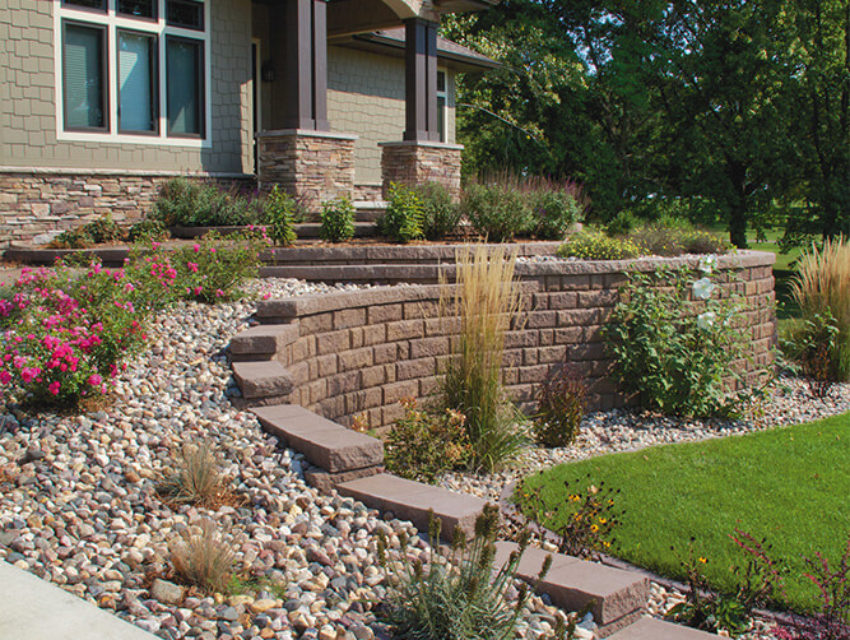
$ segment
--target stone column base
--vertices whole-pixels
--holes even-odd
[[[344,196],[353,199],[354,191],[354,147],[357,136],[346,134],[294,129],[290,130],[265,131],[257,134],[258,150],[258,163],[257,176],[260,189],[267,190],[276,185],[290,194],[309,212],[319,212],[322,202]]]
[[[460,145],[433,142],[412,141],[382,142],[382,164],[383,194],[386,199],[391,182],[413,186],[429,181],[443,184],[447,188],[454,199],[460,198],[461,172],[461,152],[464,146]]]

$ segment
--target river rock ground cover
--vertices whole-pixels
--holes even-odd
[[[213,306],[183,302],[156,317],[148,349],[117,378],[112,402],[99,411],[81,415],[7,413],[0,418],[0,557],[165,638],[320,638],[324,640],[370,640],[375,632],[373,605],[385,596],[384,575],[376,557],[377,532],[383,530],[397,548],[399,533],[416,534],[410,523],[383,517],[353,500],[324,495],[305,485],[301,471],[302,457],[264,433],[251,413],[235,410],[228,397],[238,393],[231,377],[225,349],[231,337],[247,327],[255,303],[247,300]],[[213,444],[241,501],[212,511],[191,506],[171,507],[156,496],[156,482],[185,442]],[[169,566],[169,548],[184,530],[212,519],[234,550],[238,579],[229,593],[209,595],[174,585]],[[311,294],[347,288],[280,280],[253,282],[248,288],[260,298]],[[557,611],[538,597],[530,599],[518,633],[532,638],[552,629]],[[428,544],[413,534],[412,556],[427,554]]]

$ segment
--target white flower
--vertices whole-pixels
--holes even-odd
[[[701,258],[699,264],[699,270],[707,274],[711,274],[717,266],[717,257],[714,255],[708,255]]]
[[[716,286],[706,276],[694,282],[692,288],[694,297],[704,300],[709,299]]]
[[[703,313],[697,317],[697,324],[698,328],[702,330],[706,330],[712,327],[716,318],[716,313],[709,311]]]

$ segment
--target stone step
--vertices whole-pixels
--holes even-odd
[[[649,597],[649,580],[640,574],[611,567],[598,563],[585,561],[568,555],[552,553],[552,567],[539,586],[539,591],[548,594],[554,604],[568,611],[577,611],[589,605],[602,637],[627,626],[640,617]],[[550,554],[537,547],[529,547],[523,555],[516,575],[529,583],[536,580],[546,556]],[[501,541],[497,543],[496,563],[499,567],[508,560],[510,553],[519,547],[514,543]]]
[[[711,640],[721,637],[717,635],[648,617],[644,617],[609,637],[609,640]]]
[[[387,201],[356,201],[352,203],[355,208],[357,221],[366,222],[374,222],[384,215],[388,205]]]
[[[295,341],[299,336],[299,329],[297,325],[285,324],[273,324],[265,325],[261,324],[250,328],[233,337],[230,344],[230,352],[236,359],[245,358],[252,356],[267,359],[273,358],[277,352],[287,345]]]
[[[426,531],[429,523],[429,510],[433,510],[435,516],[442,521],[442,535],[446,540],[450,540],[455,527],[460,527],[470,539],[473,537],[475,520],[487,503],[483,500],[469,495],[456,493],[437,487],[401,478],[391,474],[383,473],[369,477],[339,484],[336,489],[342,494],[359,500],[368,506],[384,512],[392,511],[397,518],[412,521],[421,531]]]
[[[341,474],[348,472],[379,467],[383,464],[383,443],[379,440],[341,426],[297,405],[282,404],[251,409],[266,430],[284,440],[286,445],[302,453],[309,462],[332,474]]]
[[[244,398],[248,400],[253,400],[274,397],[285,396],[292,392],[294,384],[289,372],[279,361],[233,362],[232,367],[233,374]]]

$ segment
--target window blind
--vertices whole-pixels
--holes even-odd
[[[103,88],[103,30],[74,24],[66,24],[65,29],[64,56],[64,97],[65,127],[70,128],[101,128],[106,127]]]
[[[119,32],[118,70],[119,74],[119,128],[123,130],[136,131],[152,131],[156,130],[155,121],[153,87],[153,37],[137,33]]]

